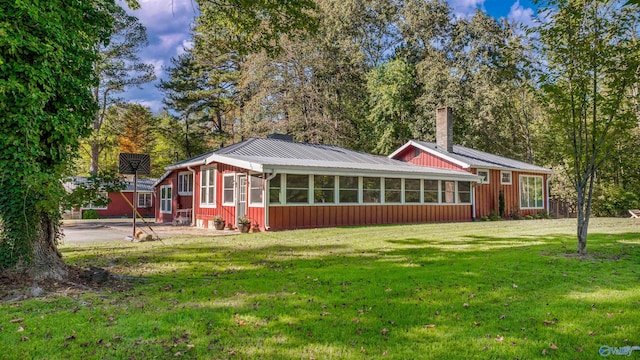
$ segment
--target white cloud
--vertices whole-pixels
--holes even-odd
[[[517,0],[511,7],[507,18],[509,22],[513,22],[517,24],[521,24],[527,26],[532,26],[534,23],[534,10],[531,8],[525,8],[521,5],[519,0]]]
[[[163,59],[155,59],[151,58],[149,59],[142,59],[145,63],[153,65],[154,69],[154,74],[155,72],[156,77],[160,78],[161,77],[163,73],[163,69],[161,68],[165,65],[165,60]]]
[[[180,45],[176,48],[176,52],[178,55],[182,55],[183,54],[188,50],[192,49],[194,45],[194,42],[190,40],[183,40],[181,45]]]
[[[473,16],[476,12],[478,8],[483,8],[485,0],[448,0],[449,4],[453,10],[454,15],[459,18],[467,18]]]
[[[129,101],[132,103],[139,104],[146,107],[150,108],[153,113],[157,113],[161,110],[163,105],[161,100],[157,100],[137,99],[130,99]]]

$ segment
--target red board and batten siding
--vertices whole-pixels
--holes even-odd
[[[438,157],[424,151],[420,149],[417,157],[415,153],[415,149],[413,146],[409,146],[403,151],[394,157],[395,159],[411,163],[417,165],[439,168],[447,169],[462,170],[467,170],[454,163]]]
[[[107,206],[107,209],[96,209],[97,213],[100,218],[107,217],[132,217],[133,213],[133,210],[131,206],[118,191],[114,193],[109,193],[108,196],[111,201]],[[152,216],[154,215],[154,207],[150,208],[139,208],[137,209],[140,214],[145,217]],[[122,192],[132,205],[133,203],[133,192]],[[152,201],[155,207],[155,197]]]
[[[402,224],[411,223],[471,221],[471,205],[442,205],[408,204],[386,205],[380,204],[376,205],[341,205],[329,206],[325,205],[307,206],[269,206],[269,225],[271,230],[279,230],[303,228],[368,225],[381,224]]]
[[[546,184],[548,176],[547,174],[537,173],[512,171],[512,184],[501,184],[501,170],[489,170],[490,176],[489,184],[477,184],[474,189],[475,193],[476,207],[476,217],[480,218],[484,216],[489,216],[493,210],[497,215],[499,211],[499,193],[502,188],[505,200],[505,217],[509,217],[517,211],[520,216],[534,215],[541,211],[546,210],[547,203],[546,200],[548,197]],[[543,180],[543,205],[546,209],[520,209],[520,200],[519,179],[521,175],[542,176]],[[472,172],[477,174],[477,169],[473,168]]]

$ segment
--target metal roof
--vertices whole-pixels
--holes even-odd
[[[153,188],[155,183],[158,179],[154,178],[137,178],[137,192],[153,192]],[[63,183],[64,188],[68,191],[73,191],[79,184],[88,184],[88,177],[82,177],[78,176],[76,177],[72,177],[70,180]],[[124,179],[126,188],[120,191],[124,192],[133,192],[134,188],[133,179]]]
[[[547,173],[552,173],[553,171],[549,169],[524,162],[504,157],[457,145],[453,145],[453,152],[448,152],[434,143],[414,140],[413,139],[400,149],[402,149],[411,144],[431,153],[434,153],[444,158],[450,158],[455,161],[468,165],[465,167],[502,169],[505,170],[517,170]],[[400,151],[395,151],[390,157],[398,153]]]
[[[242,142],[181,162],[168,166],[167,171],[192,165],[202,165],[220,162],[263,173],[283,172],[290,173],[330,174],[385,176],[405,176],[447,178],[463,179],[473,181],[478,180],[478,177],[466,171],[435,168],[416,165],[385,157],[365,153],[329,145],[302,143],[270,138],[251,138]]]

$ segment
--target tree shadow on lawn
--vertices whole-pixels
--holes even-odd
[[[149,263],[190,262],[195,266],[150,276],[151,282],[136,287],[147,307],[133,313],[119,312],[131,319],[126,323],[135,327],[156,326],[158,339],[171,338],[188,331],[195,357],[225,357],[297,359],[301,357],[376,358],[537,358],[546,350],[560,358],[595,357],[600,344],[618,345],[640,333],[640,310],[638,306],[638,247],[624,242],[639,239],[640,233],[627,234],[591,234],[589,243],[593,252],[620,253],[618,260],[577,261],[564,255],[573,252],[574,238],[568,235],[512,238],[475,236],[462,240],[427,241],[413,238],[388,241],[394,248],[349,249],[348,245],[308,246],[269,245],[249,249],[211,246],[181,247],[177,256],[168,248],[155,255],[156,248],[142,256],[127,255],[127,261],[143,260]],[[124,299],[126,307],[135,308],[137,299]],[[129,355],[141,354],[132,346]],[[147,346],[157,346],[150,339]]]

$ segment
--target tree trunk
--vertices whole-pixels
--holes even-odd
[[[90,171],[92,175],[96,175],[98,174],[99,166],[99,144],[95,143],[91,143],[91,158]]]
[[[33,245],[32,261],[28,269],[28,273],[34,281],[49,280],[62,280],[68,274],[66,265],[63,261],[60,253],[57,248],[56,242],[58,234],[58,223],[45,213],[41,213],[40,222],[40,226],[38,230],[37,237]]]
[[[587,238],[588,230],[589,218],[585,211],[586,206],[585,205],[585,193],[582,189],[578,189],[577,194],[577,235],[578,243],[577,252],[581,255],[586,255],[586,250]]]

